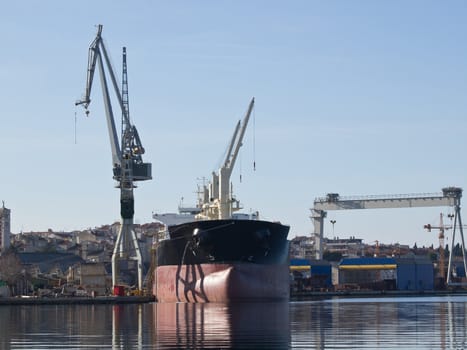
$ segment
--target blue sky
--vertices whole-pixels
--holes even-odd
[[[136,191],[136,223],[150,222],[152,212],[175,212],[182,196],[186,205],[195,203],[197,178],[208,177],[219,164],[237,120],[242,117],[252,96],[256,97],[256,106],[233,177],[234,192],[247,211],[258,210],[264,219],[278,220],[291,226],[290,237],[312,233],[310,213],[314,198],[333,192],[348,195],[396,194],[438,192],[447,185],[466,188],[467,76],[467,4],[463,1],[187,1],[78,1],[20,1],[3,4],[0,16],[0,28],[3,35],[0,75],[2,169],[0,173],[0,197],[12,211],[12,232],[39,230],[72,230],[102,225],[119,220],[119,194],[111,175],[111,157],[99,82],[95,82],[89,119],[73,104],[84,92],[88,46],[94,38],[97,24],[104,24],[103,35],[117,73],[121,72],[121,46],[128,47],[130,114],[146,148],[145,161],[152,162],[154,180],[141,183]],[[336,220],[334,236],[356,236],[372,242],[437,245],[437,233],[423,231],[423,224],[438,222],[439,212],[449,213],[449,208],[412,209],[330,212],[328,218]],[[326,221],[326,236],[332,236],[332,226]]]

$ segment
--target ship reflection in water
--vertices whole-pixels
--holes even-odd
[[[176,348],[193,349],[209,348],[226,349],[246,348],[255,349],[286,349],[290,347],[289,302],[272,302],[270,303],[241,303],[227,304],[205,303],[200,304],[184,303],[163,303],[154,305],[155,337],[157,348],[166,349]]]

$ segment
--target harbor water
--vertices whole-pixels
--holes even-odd
[[[196,304],[173,303],[163,304],[154,303],[115,305],[30,305],[0,306],[0,349],[243,349],[456,349],[467,349],[467,296],[461,295],[416,297],[334,298],[276,303]]]

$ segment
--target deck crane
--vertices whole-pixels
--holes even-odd
[[[120,190],[120,205],[121,223],[112,256],[112,282],[114,287],[119,284],[120,261],[135,261],[138,275],[138,289],[142,289],[143,280],[142,275],[142,258],[133,224],[134,212],[134,195],[135,181],[143,181],[152,179],[151,163],[143,163],[142,156],[144,150],[136,128],[131,122],[129,112],[128,85],[126,55],[126,48],[123,48],[123,60],[122,91],[120,92],[116,77],[111,65],[108,54],[101,35],[102,31],[102,25],[98,25],[97,35],[89,47],[87,77],[84,99],[76,101],[76,105],[83,105],[88,116],[89,114],[88,108],[91,102],[91,92],[96,63],[98,67],[104,102],[107,124],[111,147],[113,167],[113,177],[117,182],[117,186]],[[119,143],[106,75],[106,69],[111,81],[122,115],[121,143]]]
[[[233,136],[229,144],[225,159],[217,173],[215,172],[212,173],[212,180],[209,185],[209,189],[205,188],[209,193],[203,196],[209,200],[207,204],[205,198],[200,217],[211,219],[226,219],[231,218],[233,211],[241,209],[239,203],[232,198],[231,184],[230,180],[237,157],[243,141],[244,136],[254,104],[254,97],[250,102],[246,113],[243,119],[243,121],[239,120],[235,127]]]

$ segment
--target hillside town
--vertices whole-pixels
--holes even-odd
[[[5,208],[4,202],[0,210],[0,296],[30,295],[43,296],[70,295],[106,295],[111,294],[111,259],[117,234],[120,227],[119,222],[99,227],[70,232],[56,231],[52,229],[40,232],[22,232],[15,234],[11,233],[10,224],[11,209]],[[149,276],[148,272],[151,264],[151,247],[163,225],[158,222],[134,226],[142,256],[145,274]],[[130,287],[134,282],[134,278],[129,274],[127,281]]]
[[[14,234],[10,232],[10,210],[3,205],[0,209],[0,296],[9,296],[24,295],[45,297],[110,295],[112,286],[111,269],[111,259],[117,234],[120,226],[118,222],[108,225],[71,232],[55,231],[51,229],[41,232],[22,232]],[[439,247],[421,247],[398,244],[386,244],[376,241],[371,244],[365,244],[362,239],[352,236],[348,238],[325,238],[323,259],[319,261],[314,259],[314,239],[312,234],[291,238],[290,246],[291,288],[296,290],[334,290],[358,284],[361,289],[364,280],[369,288],[380,288],[382,281],[391,279],[386,270],[395,270],[394,260],[371,260],[370,265],[379,264],[386,274],[378,271],[378,279],[369,272],[373,267],[365,268],[365,276],[354,276],[358,280],[351,282],[342,282],[349,277],[341,276],[339,281],[334,280],[332,269],[355,258],[359,258],[358,264],[362,264],[362,258],[383,259],[415,259],[420,266],[422,262],[430,266],[431,272],[439,275]],[[165,228],[159,221],[135,226],[138,242],[142,254],[144,277],[144,290],[151,290],[153,244],[162,237]],[[136,290],[134,276],[129,272],[126,279],[128,291]],[[427,288],[441,288],[435,277],[432,283],[426,284]],[[462,257],[462,248],[456,245],[454,257]],[[369,278],[372,282],[372,286],[368,286]],[[445,246],[444,255],[449,250]]]

